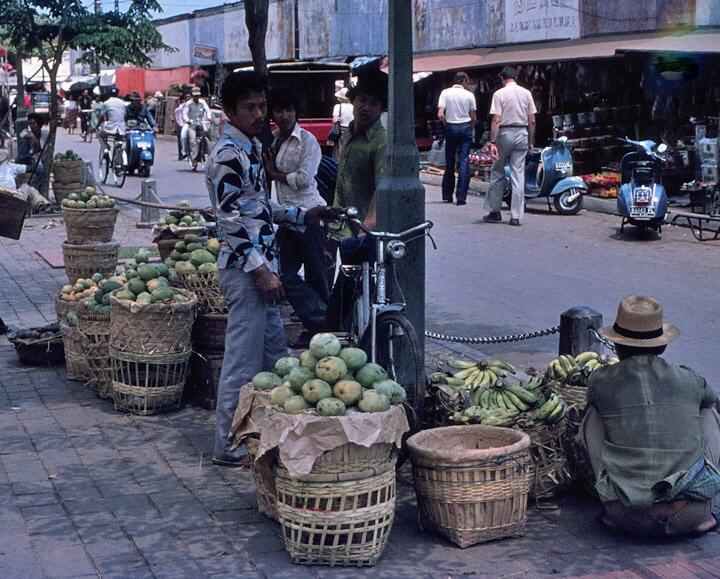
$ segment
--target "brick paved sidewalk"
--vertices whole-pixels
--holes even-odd
[[[110,403],[97,399],[84,385],[66,380],[64,368],[31,368],[18,366],[13,348],[0,338],[0,577],[155,577],[256,576],[275,577],[332,576],[443,577],[461,575],[494,576],[600,575],[616,577],[720,577],[720,537],[716,534],[673,542],[641,542],[605,532],[595,521],[596,508],[586,496],[571,496],[559,502],[556,509],[531,509],[525,537],[461,549],[419,528],[413,493],[407,468],[401,472],[397,515],[389,544],[376,568],[359,570],[293,566],[283,550],[278,525],[256,513],[253,485],[247,472],[214,467],[209,463],[214,420],[211,412],[190,408],[166,415],[143,418],[115,413]],[[42,229],[47,220],[33,219],[19,243],[0,239],[0,314],[8,324],[34,325],[54,319],[53,298],[65,280],[63,270],[53,270],[33,252],[37,248],[59,246],[65,231],[62,227]],[[124,214],[117,236],[137,245],[150,234],[132,228],[133,215]]]

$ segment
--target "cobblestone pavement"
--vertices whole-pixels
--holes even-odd
[[[170,577],[241,576],[245,577],[366,576],[397,577],[599,575],[618,577],[720,577],[720,537],[715,533],[674,542],[642,542],[607,533],[595,522],[596,506],[582,494],[561,499],[553,508],[531,508],[525,537],[461,549],[420,528],[408,471],[401,471],[397,515],[386,551],[376,568],[359,570],[293,566],[284,551],[277,524],[258,514],[249,472],[213,467],[209,461],[214,420],[211,412],[190,407],[167,415],[143,418],[116,413],[108,402],[97,399],[83,384],[66,380],[64,368],[31,368],[18,365],[13,348],[0,338],[0,577]],[[9,324],[30,326],[54,319],[53,298],[65,279],[63,269],[52,269],[33,252],[40,247],[58,247],[64,235],[63,227],[44,228],[47,218],[31,219],[20,242],[0,239],[0,315]],[[149,235],[128,226],[135,216],[123,215],[118,237],[137,246]],[[432,357],[445,353],[437,344],[430,347]]]

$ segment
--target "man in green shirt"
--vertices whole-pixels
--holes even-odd
[[[601,329],[600,334],[614,343],[621,362],[603,368],[590,375],[588,387],[588,405],[579,436],[580,441],[587,451],[595,476],[595,486],[603,506],[601,521],[607,527],[644,536],[657,535],[665,536],[706,532],[717,526],[720,488],[720,418],[716,409],[718,399],[704,379],[685,366],[671,364],[659,356],[680,333],[674,325],[663,323],[662,305],[655,299],[641,296],[628,296],[621,301],[615,325]]]
[[[382,113],[387,108],[388,90],[387,75],[379,71],[358,74],[358,83],[348,91],[348,97],[353,104],[354,118],[342,140],[334,202],[334,206],[358,208],[358,219],[362,220],[366,228],[374,231],[376,224],[376,190],[384,174],[387,134],[380,120]],[[353,281],[340,275],[331,294],[328,306],[328,328],[346,332],[354,290]],[[346,238],[340,242],[341,261],[345,264],[358,263],[371,259],[373,250],[372,239],[360,232],[359,236]]]

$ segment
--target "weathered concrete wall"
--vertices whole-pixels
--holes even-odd
[[[444,50],[451,48],[469,47],[492,43],[497,37],[497,29],[489,26],[491,10],[493,12],[498,0],[468,3],[467,0],[414,0],[414,49],[418,52],[424,52]]]
[[[331,6],[329,18],[330,38],[330,56],[361,55],[379,55],[387,53],[387,40],[388,0],[326,0]]]
[[[330,18],[332,3],[325,0],[298,0],[299,44],[301,58],[313,59],[326,57],[330,55]]]
[[[711,25],[716,26],[720,26],[720,0],[696,0],[696,24],[699,26],[706,26]]]
[[[157,27],[162,36],[165,44],[177,50],[174,52],[160,52],[152,54],[153,67],[158,68],[171,68],[185,66],[191,63],[190,20],[181,20],[183,21],[170,22]]]
[[[693,25],[695,18],[695,0],[580,0],[581,36],[588,36],[602,34],[657,30],[679,25]]]

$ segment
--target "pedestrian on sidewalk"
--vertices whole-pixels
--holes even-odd
[[[439,98],[437,115],[439,120],[445,122],[445,170],[442,182],[442,197],[444,202],[452,203],[454,190],[457,205],[465,205],[470,181],[469,153],[473,138],[473,128],[476,122],[476,102],[474,94],[468,90],[469,78],[465,72],[456,72],[453,86],[442,91]],[[455,169],[456,165],[458,172],[457,188],[455,188]]]
[[[342,138],[348,130],[349,126],[353,119],[353,106],[348,97],[348,88],[344,87],[335,93],[335,97],[337,101],[333,109],[333,123],[339,123],[340,131],[340,139],[334,142],[332,154],[333,160],[339,157]]]
[[[247,463],[245,447],[230,452],[228,437],[241,386],[249,382],[258,371],[271,369],[279,358],[288,354],[279,306],[284,296],[278,270],[273,224],[316,225],[323,219],[334,219],[337,213],[324,206],[306,209],[276,203],[270,199],[263,162],[262,145],[257,138],[265,125],[267,110],[265,77],[253,71],[238,71],[228,75],[222,86],[221,95],[224,111],[228,118],[224,131],[210,155],[206,172],[206,184],[215,214],[219,238],[222,244],[217,263],[221,289],[229,308],[223,367],[218,387],[216,419],[216,435],[212,463],[224,466],[243,466]]]
[[[505,167],[509,162],[511,174],[511,214],[510,225],[520,226],[524,213],[525,163],[527,152],[534,144],[536,107],[531,92],[516,83],[517,71],[514,67],[506,66],[499,75],[504,86],[493,94],[490,111],[492,118],[490,140],[490,150],[493,160],[490,185],[484,201],[484,221],[495,222],[502,221],[501,207],[505,177]]]
[[[266,172],[276,185],[277,198],[280,203],[304,207],[325,206],[326,202],[319,193],[316,178],[322,155],[320,146],[312,133],[300,127],[297,121],[300,109],[296,95],[284,90],[276,90],[269,93],[268,108],[270,117],[279,128],[273,132],[273,143],[265,159]],[[329,289],[324,248],[326,235],[322,225],[281,225],[276,233],[280,257],[280,274],[286,297],[309,334],[314,334],[325,330]],[[299,276],[300,268],[304,268],[304,279]]]
[[[656,299],[640,296],[628,296],[621,301],[614,325],[600,329],[601,335],[615,344],[620,362],[593,372],[589,377],[587,410],[578,437],[589,457],[602,507],[601,521],[606,527],[643,536],[667,536],[706,532],[718,526],[720,487],[720,417],[717,411],[718,398],[703,378],[685,366],[671,364],[661,357],[667,346],[678,337],[679,331],[674,325],[664,323],[662,306]]]

